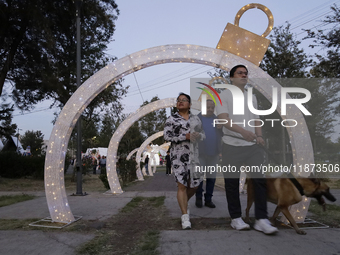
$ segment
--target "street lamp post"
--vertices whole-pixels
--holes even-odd
[[[81,156],[82,144],[81,123],[81,114],[77,122],[77,153],[76,158],[77,158],[76,162],[77,162],[76,168],[77,170],[77,188],[76,195],[87,195],[82,193],[82,160]],[[80,27],[80,21],[82,0],[75,0],[76,10],[76,15],[77,37],[77,88],[79,88],[81,84],[81,48]]]
[[[16,151],[18,154],[19,148],[18,150],[19,136],[20,136],[19,131],[23,129],[19,129],[18,127],[17,131],[18,129],[17,134],[18,132],[17,136],[17,140]]]
[[[93,148],[95,144],[95,142],[96,136],[92,137],[90,140],[91,144],[91,148]]]

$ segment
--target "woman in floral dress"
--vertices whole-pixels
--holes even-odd
[[[191,225],[188,212],[188,201],[195,193],[198,186],[203,179],[203,175],[199,172],[195,172],[195,166],[199,165],[198,152],[198,141],[203,140],[205,136],[200,119],[196,116],[190,113],[191,100],[190,96],[182,93],[177,98],[177,106],[178,111],[167,119],[164,130],[164,139],[171,142],[170,153],[171,163],[176,182],[177,182],[178,186],[177,198],[182,214],[181,220],[183,229],[190,229]]]

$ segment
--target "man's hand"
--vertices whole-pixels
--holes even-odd
[[[186,140],[190,140],[190,133],[187,133],[186,136]]]
[[[260,136],[259,135],[256,139],[256,143],[261,145],[264,146],[265,146],[265,142],[263,138]]]
[[[245,140],[249,142],[253,142],[257,137],[255,133],[252,132],[247,130],[243,130],[241,134]]]

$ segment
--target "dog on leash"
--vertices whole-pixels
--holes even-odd
[[[292,205],[298,203],[302,200],[302,195],[313,198],[316,198],[319,204],[322,205],[324,210],[326,204],[323,196],[333,203],[337,199],[330,193],[329,188],[325,183],[316,178],[267,178],[267,200],[272,203],[276,204],[277,206],[271,220],[274,224],[276,219],[280,212],[282,212],[288,220],[298,234],[306,235],[305,231],[299,229],[295,221],[290,213],[288,208]],[[248,195],[247,200],[246,219],[249,223],[249,211],[254,201],[253,187],[251,179],[247,179],[247,191]],[[292,183],[295,182],[296,184]]]

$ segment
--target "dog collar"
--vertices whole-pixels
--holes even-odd
[[[301,185],[291,173],[289,173],[287,174],[289,179],[294,185],[298,190],[301,195],[301,196],[305,195],[303,189],[303,187]]]

